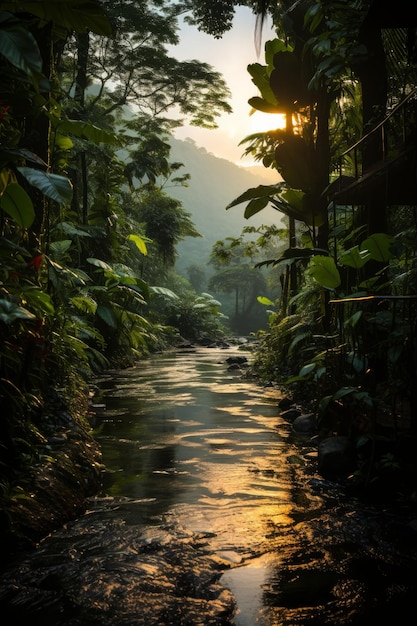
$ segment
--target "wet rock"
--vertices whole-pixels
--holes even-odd
[[[244,356],[231,356],[227,358],[226,359],[226,363],[230,364],[228,365],[236,364],[240,365],[246,363],[247,363],[248,359]]]
[[[294,401],[289,397],[283,397],[278,403],[278,407],[285,411],[286,410],[290,409],[289,408],[294,406]]]
[[[318,446],[318,470],[321,475],[329,477],[329,476],[342,477],[346,476],[352,471],[355,466],[356,461],[354,451],[351,442],[347,436],[335,436],[323,439]]]
[[[294,421],[292,426],[294,431],[298,433],[307,434],[312,434],[316,432],[317,428],[316,418],[314,414],[303,414],[296,417]]]
[[[233,371],[236,370],[240,371],[241,369],[240,365],[237,363],[232,363],[232,364],[228,366],[227,370],[229,371]]]
[[[296,569],[284,571],[281,577],[277,598],[280,605],[288,608],[305,607],[312,607],[324,604],[330,602],[333,598],[332,592],[335,585],[340,579],[337,572],[329,570],[299,568]]]
[[[291,422],[297,418],[298,417],[302,415],[302,411],[297,408],[293,408],[288,410],[281,413],[281,417],[286,420]]]
[[[54,533],[35,555],[30,555],[17,567],[0,576],[0,604],[7,609],[10,623],[53,624],[76,626],[83,624],[99,624],[103,626],[151,626],[190,624],[207,626],[231,624],[235,608],[234,597],[218,581],[224,565],[208,553],[205,541],[200,535],[174,528],[154,529],[153,534],[142,533],[140,527],[128,526],[123,523],[111,522],[105,525],[95,519],[92,512],[88,519],[80,519],[68,525],[65,530]]]

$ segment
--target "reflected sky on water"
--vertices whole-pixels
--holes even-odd
[[[101,393],[100,401],[106,405],[106,411],[96,419],[97,437],[103,449],[104,462],[108,469],[104,488],[110,495],[154,502],[145,509],[146,518],[139,522],[159,521],[161,515],[169,516],[194,531],[213,534],[213,550],[254,550],[262,544],[271,524],[282,523],[290,513],[291,503],[287,456],[293,452],[286,440],[286,430],[276,428],[282,423],[278,403],[281,396],[277,390],[261,387],[243,377],[242,371],[228,370],[225,360],[231,351],[204,349],[179,355],[165,354],[156,356],[135,368],[112,374],[99,382]],[[137,523],[138,506],[130,518],[131,523]]]

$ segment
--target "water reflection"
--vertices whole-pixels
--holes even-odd
[[[359,626],[372,623],[397,623],[399,615],[413,614],[417,590],[416,577],[417,552],[410,537],[414,516],[407,526],[392,515],[341,496],[339,488],[315,475],[314,448],[307,438],[300,441],[280,415],[277,391],[262,388],[227,371],[224,351],[201,350],[194,353],[155,356],[131,371],[113,372],[97,381],[106,410],[97,415],[95,427],[107,468],[103,493],[91,501],[88,512],[45,539],[38,548],[0,577],[0,606],[10,623],[46,626],[296,626],[324,625]]]
[[[276,427],[280,423],[279,392],[261,388],[228,371],[225,365],[226,354],[219,350],[202,350],[186,355],[160,355],[132,370],[112,373],[98,382],[103,393],[100,399],[108,408],[96,434],[103,449],[105,464],[110,470],[106,477],[105,489],[109,494],[133,498],[154,499],[155,511],[151,517],[157,522],[161,515],[172,518],[194,531],[213,534],[213,550],[256,550],[265,540],[268,525],[278,523],[289,514],[290,482],[286,460],[288,445]]]

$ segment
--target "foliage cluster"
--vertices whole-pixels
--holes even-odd
[[[402,457],[395,466],[408,472],[411,454],[401,455],[416,435],[417,331],[414,311],[417,299],[415,288],[416,257],[415,253],[417,189],[415,167],[417,43],[407,7],[392,26],[372,0],[361,0],[354,3],[310,2],[296,3],[263,3],[264,14],[273,6],[278,38],[265,43],[265,64],[255,63],[247,68],[259,93],[248,102],[256,110],[284,115],[287,127],[245,137],[246,154],[277,170],[283,181],[247,190],[229,204],[228,210],[245,202],[245,217],[249,218],[270,204],[289,219],[288,246],[279,256],[260,263],[282,268],[284,279],[282,293],[270,318],[270,330],[263,334],[255,365],[261,378],[286,384],[314,403],[320,436],[347,435],[356,447],[359,482],[377,481],[386,454]]]
[[[176,61],[169,53],[167,47],[178,42],[177,28],[181,7],[168,2],[68,1],[44,0],[40,2],[2,2],[0,14],[0,288],[0,394],[2,421],[0,444],[0,472],[3,495],[16,494],[23,477],[36,462],[47,439],[40,420],[52,388],[70,396],[93,373],[108,367],[130,363],[169,341],[180,330],[172,317],[159,315],[162,300],[178,303],[180,297],[166,286],[168,271],[175,261],[175,245],[184,237],[199,236],[183,207],[164,192],[163,183],[186,184],[187,174],[180,174],[181,163],[170,163],[167,139],[171,130],[187,119],[193,124],[214,128],[217,114],[230,111],[227,88],[221,76],[205,63]],[[202,311],[199,332],[216,328],[220,312],[209,296],[195,294],[189,314],[197,328],[196,311]],[[184,311],[181,324],[187,324]]]

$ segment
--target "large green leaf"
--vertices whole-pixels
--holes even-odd
[[[30,32],[20,24],[19,20],[6,11],[0,14],[0,53],[10,64],[26,73],[28,75],[40,75],[42,68],[42,60],[36,40]],[[2,9],[6,8],[2,5]]]
[[[364,266],[371,257],[371,256],[368,250],[359,250],[359,246],[355,246],[345,251],[340,257],[338,262],[342,265],[345,265],[354,268],[359,269]]]
[[[110,265],[99,259],[90,257],[91,258],[87,258],[87,262],[91,264],[101,268],[108,271],[113,271],[113,269]]]
[[[254,109],[262,112],[275,114],[279,113],[280,114],[284,114],[285,110],[281,107],[276,104],[272,104],[263,98],[256,96],[248,99],[248,104]]]
[[[103,143],[110,144],[118,144],[119,140],[117,134],[113,132],[97,127],[90,122],[86,122],[77,120],[66,119],[62,119],[51,113],[50,117],[52,125],[62,134],[67,133],[74,136],[87,139],[97,144]]]
[[[274,66],[274,58],[276,53],[283,52],[291,52],[292,48],[284,41],[276,38],[277,39],[269,40],[265,43],[265,60],[268,66],[271,68]]]
[[[8,148],[2,147],[1,152],[6,155],[17,156],[20,160],[23,159],[36,163],[47,168],[47,164],[36,154],[26,149],[22,148]]]
[[[145,240],[149,241],[148,239],[134,234],[129,234],[128,239],[134,243],[138,249],[143,255],[147,255],[147,251],[146,242]]]
[[[301,219],[303,211],[303,201],[305,194],[301,189],[285,188],[281,194],[281,198],[289,205],[291,206],[292,210],[299,214],[297,219]]]
[[[171,290],[167,288],[159,286],[150,286],[149,289],[151,293],[162,295],[167,297],[171,299],[177,299],[180,297]]]
[[[70,298],[70,302],[79,310],[85,313],[91,314],[95,314],[97,307],[97,303],[94,299],[89,296],[85,295],[79,295]]]
[[[269,204],[269,197],[263,197],[261,198],[257,198],[250,201],[247,206],[244,212],[244,218],[248,219],[262,210]]]
[[[392,258],[391,245],[395,241],[394,237],[384,233],[375,233],[362,242],[361,249],[363,251],[368,250],[373,260],[382,262],[386,262]]]
[[[34,286],[28,286],[23,288],[22,293],[22,298],[28,305],[34,311],[39,315],[54,315],[55,311],[54,305],[49,294],[44,291],[38,287]]]
[[[116,329],[118,325],[117,318],[114,312],[110,307],[102,305],[98,305],[96,312],[99,317],[112,329]]]
[[[281,192],[281,203],[274,201],[271,203],[279,210],[290,217],[303,222],[308,225],[313,225],[317,227],[321,226],[326,220],[327,214],[326,208],[322,206],[318,199],[314,194],[306,193],[299,189],[287,188]]]
[[[76,227],[66,222],[62,222],[57,225],[57,230],[62,232],[70,236],[79,237],[91,237],[91,233]]]
[[[23,175],[30,184],[38,189],[46,196],[61,204],[71,203],[72,198],[72,185],[68,178],[56,174],[52,174],[28,167],[17,167],[18,171]]]
[[[6,324],[10,324],[19,319],[31,320],[35,319],[35,315],[26,309],[1,297],[0,302],[0,321]]]
[[[309,103],[309,93],[303,75],[303,66],[298,54],[287,50],[281,50],[275,54],[273,60],[274,68],[270,75],[270,85],[278,104],[285,108],[286,110],[299,109]]]
[[[29,228],[32,224],[35,218],[35,211],[31,199],[22,187],[17,183],[10,183],[6,188],[0,198],[0,208],[11,217],[12,217],[17,224],[23,228]]]
[[[282,185],[283,184],[279,183],[274,185],[260,185],[255,188],[251,188],[246,191],[226,206],[226,210],[238,205],[244,202],[260,198],[271,197],[278,193],[282,189]]]
[[[334,289],[341,285],[341,281],[340,274],[332,257],[318,255],[311,258],[308,273],[322,286],[329,289]]]
[[[54,261],[58,261],[64,259],[72,244],[72,239],[64,240],[55,241],[50,243],[50,255]]]
[[[272,104],[278,105],[276,99],[270,86],[269,79],[268,68],[258,63],[257,63],[247,65],[247,70],[252,77],[252,81],[258,89],[263,99]]]

